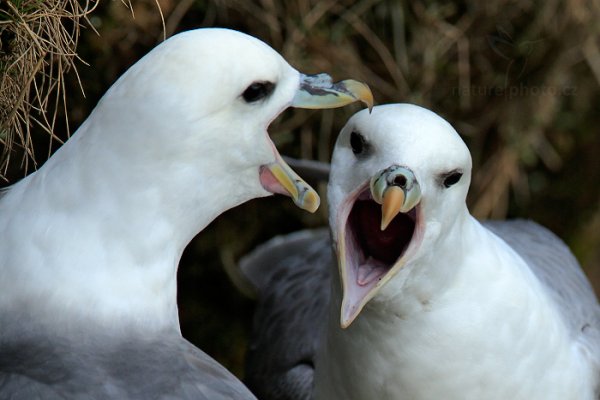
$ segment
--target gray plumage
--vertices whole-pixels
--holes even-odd
[[[326,229],[302,231],[272,239],[241,260],[240,267],[245,274],[257,288],[259,295],[246,362],[246,385],[261,399],[311,399],[314,366],[314,357],[318,347],[320,334],[327,311],[326,305],[329,299],[330,267],[334,260],[330,245],[329,234]]]
[[[259,297],[250,344],[246,372],[246,384],[260,398],[266,400],[304,400],[312,398],[313,368],[320,335],[325,326],[331,278],[332,265],[335,261],[328,232],[322,230],[304,231],[272,239],[241,260],[240,266],[254,284],[259,283]],[[487,221],[483,224],[512,247],[528,264],[533,272],[553,298],[564,319],[575,335],[583,335],[582,342],[600,358],[600,309],[593,290],[576,260],[566,245],[553,233],[536,223],[524,220],[507,221]]]
[[[139,335],[116,338],[107,336],[100,332],[82,332],[82,336],[77,338],[51,337],[44,335],[16,338],[10,342],[4,343],[0,349],[0,400],[133,399],[184,399],[207,400],[251,399],[255,398],[236,378],[217,362],[176,333],[152,337]]]

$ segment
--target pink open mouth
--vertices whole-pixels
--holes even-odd
[[[341,235],[338,240],[343,240],[343,245],[338,249],[345,253],[340,255],[344,262],[341,264],[344,288],[344,304],[342,312],[342,321],[347,321],[346,326],[350,324],[363,307],[372,297],[384,278],[403,258],[409,250],[416,246],[419,217],[419,209],[418,205],[406,213],[399,213],[391,222],[385,231],[381,231],[381,205],[373,200],[368,185],[365,185],[353,195],[349,196],[342,206],[338,221]],[[412,242],[416,245],[411,247]]]

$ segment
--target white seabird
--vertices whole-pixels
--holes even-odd
[[[353,116],[341,132],[334,151],[328,190],[331,235],[337,256],[337,264],[328,249],[325,231],[305,231],[272,240],[242,261],[243,270],[261,292],[246,375],[249,387],[262,399],[330,399],[363,400],[369,399],[452,400],[598,400],[600,395],[600,307],[592,289],[568,247],[548,230],[530,221],[479,222],[469,214],[465,201],[471,177],[471,159],[468,149],[454,129],[438,115],[417,106],[402,104],[375,107],[371,115],[362,111]]]
[[[277,192],[288,193],[299,206],[314,212],[320,199],[283,161],[265,131],[272,120],[288,106],[322,108],[339,106],[359,99],[371,103],[369,88],[353,80],[334,84],[327,75],[308,76],[300,74],[269,46],[247,35],[224,29],[202,29],[179,34],[164,42],[135,64],[112,86],[74,135],[37,171],[1,193],[0,202],[0,400],[9,399],[252,399],[250,392],[222,366],[181,337],[176,300],[176,275],[179,259],[187,243],[220,213],[248,200]]]

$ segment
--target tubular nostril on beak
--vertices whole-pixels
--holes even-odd
[[[393,184],[394,186],[398,186],[402,188],[405,188],[407,183],[407,179],[406,176],[402,175],[398,175],[394,178],[393,179]]]
[[[408,212],[420,202],[421,194],[419,185],[413,173],[409,168],[396,165],[393,165],[381,171],[371,178],[370,185],[371,193],[374,200],[378,203],[382,205],[382,218],[381,229],[384,230],[399,212]]]
[[[412,191],[415,186],[418,188],[418,183],[412,171],[406,167],[396,165],[392,165],[373,176],[370,183],[372,196],[377,203],[382,204],[384,194],[388,188],[393,186],[401,188],[407,195]],[[419,195],[420,197],[420,190],[418,190]]]
[[[383,179],[384,177],[388,186],[397,186],[401,188],[406,190],[410,190],[417,182],[413,172],[407,167],[393,165],[384,170],[380,174]]]

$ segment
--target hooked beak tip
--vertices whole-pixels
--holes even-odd
[[[353,80],[345,80],[340,83],[343,84],[356,100],[360,101],[368,107],[369,113],[371,113],[374,105],[374,98],[369,86],[365,83],[359,81]]]

